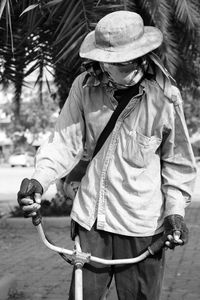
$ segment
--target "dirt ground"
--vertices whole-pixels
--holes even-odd
[[[12,220],[14,222],[1,222],[0,239],[0,255],[1,261],[0,278],[6,274],[14,274],[17,280],[17,285],[18,297],[20,300],[59,299],[66,299],[66,296],[69,284],[72,267],[68,264],[52,251],[47,249],[41,242],[35,228],[30,224],[31,220],[24,220],[20,225],[20,222]],[[57,244],[72,249],[73,245],[69,237],[69,223],[64,228],[64,222],[62,219],[60,226],[52,227],[48,228],[51,238]]]
[[[60,258],[61,257],[45,247],[40,240],[36,230],[32,225],[30,220],[23,219],[0,219],[0,279],[7,274],[14,274],[17,284],[17,293],[8,299],[33,300],[63,300],[67,299],[71,276],[72,267]],[[200,220],[200,203],[195,203],[187,210],[186,220],[190,230],[190,240],[188,244],[173,251],[168,250],[166,253],[166,269],[162,295],[161,300],[200,300],[200,240],[199,236]],[[45,218],[45,227],[51,239],[58,245],[69,249],[73,249],[73,243],[70,238],[69,231],[70,218]],[[113,286],[108,300],[116,300],[116,296]]]

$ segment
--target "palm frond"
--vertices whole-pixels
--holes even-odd
[[[33,4],[29,6],[25,9],[24,9],[20,15],[20,17],[24,14],[40,6],[38,5],[40,4]]]
[[[160,51],[163,62],[172,75],[174,75],[177,67],[179,63],[178,49],[179,43],[176,36],[174,31],[172,25],[173,16],[170,3],[164,0],[160,0],[156,10],[153,10],[156,12],[152,14],[152,18],[154,19],[154,23],[156,27],[157,27],[162,31],[163,35],[163,42],[161,48],[158,50]]]
[[[179,55],[178,47],[177,42],[177,37],[173,34],[174,33],[169,31],[165,33],[165,39],[160,49],[159,50],[161,58],[164,64],[171,74],[174,76],[176,72],[178,66],[180,62]]]
[[[197,5],[197,2],[192,0],[174,0],[175,13],[177,17],[180,22],[185,24],[188,28],[189,29],[193,29],[197,27],[195,26],[199,26],[199,5]]]
[[[57,34],[58,30],[59,32],[59,36],[58,34],[57,39],[59,39],[63,32],[67,29],[73,26],[74,22],[75,23],[79,20],[79,16],[77,16],[76,12],[83,13],[83,12],[84,11],[80,10],[80,6],[81,0],[77,1],[79,2],[73,1],[71,1],[64,11],[64,13],[60,22],[59,23],[55,32]],[[55,17],[57,16],[54,13]]]
[[[3,13],[6,6],[8,0],[2,0],[0,4],[0,20],[1,18]]]
[[[198,54],[197,48],[200,40],[199,14],[200,8],[199,0],[99,0],[0,0],[0,57],[3,57],[4,65],[3,78],[1,82],[11,81],[16,83],[25,82],[27,76],[33,71],[47,67],[54,68],[55,72],[54,76],[59,88],[60,97],[66,98],[70,85],[80,71],[81,60],[78,54],[81,43],[85,36],[89,31],[93,30],[97,22],[104,16],[112,11],[123,10],[128,10],[137,12],[141,14],[144,20],[145,25],[155,25],[163,32],[164,40],[160,50],[160,54],[163,61],[172,74],[177,74],[175,70],[180,70],[181,61],[187,56],[191,60],[196,60],[187,53],[192,52],[195,58]],[[18,69],[16,63],[21,56],[23,67],[24,76],[17,76]],[[185,70],[190,74],[190,69],[185,66]],[[21,50],[25,48],[25,57]],[[185,60],[186,64],[190,65],[189,60]],[[39,78],[37,83],[40,84]]]

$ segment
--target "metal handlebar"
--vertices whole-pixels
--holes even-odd
[[[75,249],[74,251],[57,246],[54,245],[47,240],[41,224],[37,225],[36,224],[37,230],[42,241],[48,248],[58,253],[62,253],[67,255],[72,256],[72,260],[75,261],[76,257],[84,262],[95,262],[100,263],[106,265],[123,264],[127,264],[136,263],[144,259],[152,253],[149,250],[149,249],[140,255],[134,258],[122,259],[113,259],[115,260],[104,259],[93,256],[89,253],[85,253],[80,250],[76,249],[78,248],[77,244],[79,244],[78,237],[75,238],[76,243],[75,245]]]
[[[69,260],[64,256],[66,255],[70,257],[70,262],[74,265],[75,269],[75,300],[83,300],[83,279],[82,268],[85,263],[94,262],[100,263],[105,265],[128,264],[132,264],[137,263],[143,260],[149,256],[149,255],[153,255],[159,251],[165,246],[166,237],[164,235],[159,239],[151,245],[148,248],[145,252],[138,256],[133,258],[123,259],[116,259],[112,260],[108,259],[104,259],[97,257],[93,256],[89,253],[82,252],[79,239],[78,235],[75,238],[75,245],[73,250],[66,249],[55,245],[47,239],[42,226],[41,222],[42,218],[41,214],[38,211],[36,215],[32,219],[33,225],[36,226],[39,235],[42,241],[49,249],[54,251],[60,254],[65,260],[69,262]]]
[[[80,256],[84,258],[87,262],[91,261],[93,262],[97,262],[106,265],[123,264],[127,264],[136,263],[140,261],[145,259],[147,256],[156,254],[158,252],[164,247],[166,239],[165,236],[163,236],[148,247],[148,248],[145,252],[138,256],[133,258],[123,259],[116,259],[112,260],[108,259],[104,259],[93,256],[89,253],[85,253],[79,250],[77,250],[77,242],[76,242],[75,246],[76,250],[75,251],[67,249],[57,246],[53,244],[47,239],[42,226],[41,222],[42,218],[41,214],[37,211],[37,215],[32,218],[33,225],[36,226],[39,235],[43,243],[50,249],[58,253],[66,254],[67,255],[72,256],[72,259],[75,259],[74,256]],[[76,240],[77,241],[77,237]]]

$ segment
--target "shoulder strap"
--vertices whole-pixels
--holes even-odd
[[[182,100],[180,92],[178,88],[175,80],[170,74],[168,71],[163,65],[160,59],[155,53],[151,52],[149,55],[150,59],[152,60],[155,65],[156,69],[156,78],[155,78],[158,84],[163,91],[165,96],[175,105],[182,103]]]
[[[97,154],[102,147],[105,142],[112,131],[113,130],[117,120],[119,116],[124,109],[132,98],[136,93],[137,90],[138,92],[139,84],[138,84],[129,89],[121,99],[119,103],[111,116],[107,124],[101,133],[97,141],[93,154],[92,159]]]

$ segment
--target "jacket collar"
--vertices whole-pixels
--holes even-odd
[[[173,84],[176,85],[175,81],[163,65],[160,59],[155,53],[152,52],[147,55],[147,59],[149,60],[149,65],[147,73],[145,75],[146,79],[151,78],[153,77],[164,91],[164,93],[168,94],[169,87]],[[87,61],[83,63],[83,66],[86,72],[86,74],[82,84],[84,88],[87,87],[94,87],[102,85],[106,87],[107,89],[111,90],[115,90],[105,73],[101,70],[99,63],[95,61]]]

